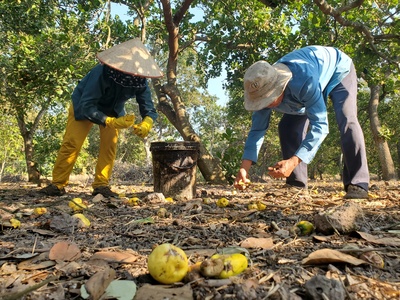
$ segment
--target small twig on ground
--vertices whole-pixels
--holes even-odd
[[[270,249],[273,250],[277,248],[279,247],[277,246],[281,246],[283,248],[288,246],[299,241],[299,240],[296,235],[293,239],[293,240],[286,244],[281,244],[279,243],[275,245]]]
[[[387,226],[379,227],[378,227],[374,229],[371,230],[373,231],[383,231],[388,229],[397,228],[395,227],[400,227],[400,223],[395,223],[397,224],[392,224]]]
[[[339,279],[346,294],[348,298],[348,299],[353,300],[353,297],[352,297],[347,289],[345,284],[342,278],[340,277],[342,276],[338,276]]]
[[[31,286],[24,290],[20,292],[18,292],[8,295],[0,295],[0,298],[4,300],[16,300],[20,299],[26,295],[36,290],[49,283],[58,279],[60,277],[58,276],[52,276],[41,282],[35,285]]]
[[[35,239],[34,244],[32,248],[31,254],[34,254],[36,248],[38,237],[38,235],[35,235]]]

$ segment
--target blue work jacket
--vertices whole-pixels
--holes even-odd
[[[350,57],[336,48],[320,46],[309,46],[296,50],[282,57],[275,63],[282,63],[288,66],[292,73],[292,77],[285,88],[283,99],[279,106],[272,108],[266,108],[252,113],[252,125],[245,144],[244,154],[241,159],[251,160],[254,164],[257,160],[259,151],[263,142],[267,130],[269,126],[271,113],[274,110],[285,114],[302,115],[307,115],[310,122],[310,127],[308,133],[295,154],[304,162],[308,164],[311,162],[329,131],[326,103],[329,94],[343,79],[350,71],[352,61]]]
[[[146,80],[146,86],[142,88],[126,87],[118,84],[113,80],[104,75],[104,65],[98,64],[80,81],[74,90],[72,97],[74,112],[74,116],[76,120],[89,120],[94,123],[105,126],[105,121],[107,117],[120,117],[126,114],[124,107],[126,102],[131,98],[135,97],[138,104],[140,113],[142,118],[148,116],[155,120],[158,116],[151,98],[151,93]]]

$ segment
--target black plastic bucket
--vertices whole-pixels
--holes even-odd
[[[150,150],[152,153],[154,188],[154,192],[161,192],[167,197],[172,197],[177,200],[189,200],[195,197],[196,193],[196,176],[197,162],[199,155],[199,142],[188,142],[155,142],[151,143]]]

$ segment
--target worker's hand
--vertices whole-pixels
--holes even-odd
[[[294,156],[289,159],[280,161],[276,163],[273,167],[268,167],[269,172],[268,173],[271,177],[278,178],[289,177],[292,172],[295,168],[301,161],[297,156]]]
[[[153,119],[150,117],[146,116],[141,123],[133,125],[133,132],[138,136],[142,138],[148,137],[147,136],[153,125]]]
[[[135,116],[130,114],[117,118],[111,117],[107,117],[105,122],[107,127],[108,126],[117,129],[122,129],[131,127],[134,123],[135,119]]]
[[[248,173],[245,168],[240,168],[234,182],[234,186],[236,189],[243,190],[250,184],[250,181],[248,177]]]

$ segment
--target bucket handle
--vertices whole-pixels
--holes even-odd
[[[185,166],[179,166],[171,165],[164,163],[163,164],[167,166],[168,167],[169,167],[175,171],[179,171],[186,170],[190,169],[197,165],[196,162],[195,163]]]

